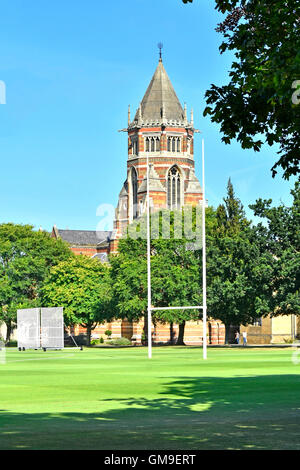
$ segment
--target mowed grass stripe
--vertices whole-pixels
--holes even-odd
[[[153,349],[153,360],[148,361],[146,348],[102,349],[86,349],[82,351],[51,351],[47,352],[33,351],[20,352],[7,350],[8,363],[0,366],[0,449],[78,449],[179,449],[262,448],[299,449],[300,387],[300,366],[295,366],[291,361],[293,350],[281,349],[264,350],[252,349],[209,349],[208,361],[202,361],[202,348],[165,347]]]

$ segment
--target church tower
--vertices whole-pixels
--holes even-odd
[[[194,150],[194,133],[198,131],[194,129],[193,110],[188,120],[186,104],[182,108],[160,57],[158,65],[150,83],[132,121],[128,108],[128,126],[125,130],[128,134],[128,146],[127,177],[120,193],[114,224],[114,230],[110,243],[110,252],[116,252],[118,240],[122,237],[123,229],[136,218],[143,214],[146,209],[147,183],[147,155],[149,159],[149,184],[150,206],[152,212],[162,209],[178,209],[186,205],[197,206],[202,199],[202,190],[199,182],[195,175]]]

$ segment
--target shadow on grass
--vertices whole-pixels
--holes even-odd
[[[155,399],[148,398],[106,399],[100,401],[94,413],[75,412],[54,414],[48,413],[25,414],[2,411],[0,415],[0,449],[179,449],[300,449],[300,375],[274,375],[230,378],[202,377],[168,377],[162,393]]]

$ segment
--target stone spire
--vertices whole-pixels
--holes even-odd
[[[138,121],[140,114],[144,123],[149,122],[161,122],[163,116],[166,121],[175,121],[184,122],[184,111],[179,101],[169,78],[166,72],[161,58],[160,57],[158,65],[141,103],[141,110],[137,112],[134,121]]]

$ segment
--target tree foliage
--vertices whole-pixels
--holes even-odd
[[[216,209],[206,208],[208,317],[223,321],[228,331],[230,326],[250,323],[259,317],[270,313],[270,301],[272,294],[270,279],[272,277],[273,261],[272,255],[267,251],[265,234],[256,230],[247,219],[241,202],[235,195],[231,181],[229,180],[224,203]],[[179,240],[173,238],[166,240],[161,238],[151,241],[152,304],[156,306],[202,305],[202,249],[190,250],[188,240],[183,238]],[[133,240],[129,238],[120,241],[119,255],[111,259],[113,282],[118,308],[121,316],[134,320],[144,315],[147,311],[147,287],[146,240]],[[183,327],[186,321],[202,318],[198,311],[187,310],[153,311],[153,319],[160,322],[179,323]]]
[[[238,325],[251,323],[257,318],[270,313],[270,303],[272,296],[271,282],[273,269],[273,258],[266,248],[265,234],[258,231],[247,221],[242,204],[235,195],[230,179],[227,188],[227,195],[224,199],[224,204],[219,206],[216,211],[217,227],[212,231],[208,230],[207,237],[207,283],[208,315],[223,322],[226,328],[226,341],[228,338],[230,325]]]
[[[266,141],[270,146],[277,144],[279,158],[272,167],[274,177],[279,167],[283,169],[285,179],[299,172],[300,122],[300,91],[295,89],[300,87],[300,5],[298,1],[266,0],[216,0],[216,9],[227,15],[225,21],[218,26],[217,31],[223,34],[224,39],[220,47],[220,52],[233,51],[236,57],[231,66],[229,83],[222,86],[212,85],[206,93],[207,106],[203,115],[210,115],[212,121],[220,124],[223,135],[222,140],[228,145],[234,138],[239,141],[243,149],[253,149],[259,152]],[[193,0],[182,0],[186,3]]]
[[[300,182],[296,181],[294,189],[290,191],[294,199],[290,208],[282,204],[277,207],[271,207],[272,200],[265,200],[259,199],[254,205],[250,206],[254,211],[254,214],[264,219],[267,223],[267,227],[261,223],[258,229],[265,232],[267,241],[266,250],[272,254],[274,266],[274,271],[272,280],[273,298],[272,312],[274,315],[283,314],[300,314]]]
[[[16,322],[16,313],[18,308],[33,306],[38,305],[39,299],[39,290],[42,283],[48,273],[50,268],[62,260],[66,260],[73,256],[72,253],[66,244],[60,240],[52,239],[49,233],[38,231],[34,231],[32,226],[28,225],[17,225],[10,223],[0,225],[0,320],[6,324],[7,328],[7,340],[9,340],[10,334]]]
[[[225,233],[228,235],[232,235],[240,233],[244,228],[248,227],[250,223],[246,218],[245,212],[243,206],[241,202],[235,195],[235,194],[231,180],[229,178],[227,186],[227,195],[224,199],[224,204],[220,204],[217,209],[216,213],[217,219],[217,231],[220,232]]]
[[[163,239],[161,227],[156,239],[151,239],[151,268],[152,290],[152,304],[157,307],[192,305],[198,305],[202,301],[201,286],[201,275],[199,271],[199,262],[194,252],[188,249],[192,240],[183,237],[177,240],[174,236],[174,211],[170,218],[170,239]],[[118,255],[111,257],[112,273],[112,279],[118,312],[121,317],[131,320],[136,320],[146,315],[147,311],[147,246],[145,237],[141,231],[141,235],[138,239],[124,238],[119,242]],[[165,323],[178,323],[180,327],[179,343],[183,343],[183,338],[185,321],[199,318],[199,310],[174,310],[170,311],[153,311],[153,320]],[[182,220],[181,232],[184,232],[184,221]]]
[[[99,262],[99,260],[80,255],[75,257],[70,260],[64,261],[51,268],[49,275],[44,282],[42,289],[42,296],[43,304],[48,307],[57,306],[64,307],[64,315],[65,323],[69,325],[79,324],[87,329],[87,339],[89,345],[91,338],[91,332],[98,324],[112,319],[111,300],[111,289],[108,266]]]

